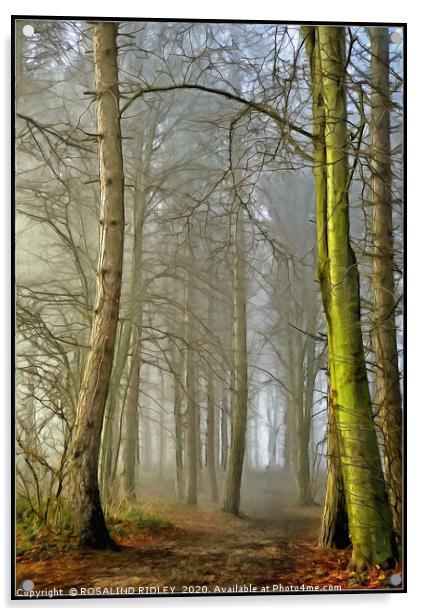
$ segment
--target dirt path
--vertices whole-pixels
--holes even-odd
[[[260,590],[263,586],[314,584],[320,587],[329,583],[349,587],[361,587],[362,581],[353,585],[344,569],[349,556],[344,552],[331,552],[319,549],[314,545],[321,511],[317,508],[289,508],[282,510],[279,522],[262,519],[242,519],[214,510],[170,510],[163,514],[175,525],[153,536],[137,531],[120,540],[120,552],[85,550],[73,551],[53,559],[33,561],[20,556],[17,568],[17,580],[32,579],[36,589],[63,589],[66,594],[70,588],[100,588],[115,593],[120,589],[133,588],[139,593],[139,588],[154,587],[162,592],[183,592],[190,587],[203,587],[202,591],[215,592],[217,587],[228,590],[237,585],[252,585]]]

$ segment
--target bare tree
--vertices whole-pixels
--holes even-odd
[[[93,44],[97,94],[101,196],[100,231],[100,251],[98,271],[96,307],[94,312],[89,352],[81,385],[72,444],[70,497],[72,504],[72,526],[81,542],[97,548],[102,548],[115,545],[109,535],[102,510],[98,480],[98,464],[102,426],[112,366],[119,311],[122,269],[124,220],[124,182],[120,122],[117,53],[116,42],[117,26],[114,22],[98,22],[93,27]]]

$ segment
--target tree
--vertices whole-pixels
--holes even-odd
[[[105,413],[103,424],[99,472],[101,484],[101,493],[103,500],[109,499],[111,495],[111,491],[116,475],[116,461],[118,456],[119,444],[116,437],[119,427],[119,411],[121,387],[121,381],[127,361],[131,338],[131,324],[127,319],[122,323],[115,345],[115,352]]]
[[[215,442],[216,428],[216,424],[215,420],[216,414],[215,407],[214,384],[214,377],[212,367],[209,362],[207,369],[207,465],[210,497],[213,502],[218,502],[218,489],[216,473],[216,446]],[[212,313],[212,301],[209,295],[208,304],[208,317],[209,325],[211,325]]]
[[[231,441],[228,463],[223,507],[224,511],[238,515],[240,503],[240,492],[246,437],[248,395],[247,368],[246,317],[246,290],[244,226],[243,210],[239,207],[233,216],[233,288],[234,310],[234,331],[233,335],[234,353],[234,405],[232,418]]]
[[[370,31],[371,41],[371,104],[372,108],[371,131],[371,190],[373,253],[373,263],[372,284],[374,292],[374,320],[372,341],[377,366],[376,381],[377,404],[379,408],[379,420],[383,435],[385,468],[394,527],[398,540],[401,538],[402,526],[402,404],[398,364],[395,313],[397,303],[393,278],[394,262],[392,207],[390,123],[390,84],[389,35],[387,27],[371,27]]]
[[[319,544],[326,548],[335,549],[344,549],[350,545],[349,533],[342,473],[340,452],[335,413],[331,403],[330,390],[328,395],[327,444],[327,467],[326,490],[324,504],[324,509],[319,537]]]
[[[183,439],[184,431],[182,405],[182,391],[181,376],[178,370],[178,362],[180,359],[174,346],[173,353],[173,366],[174,388],[174,418],[175,440],[175,489],[178,500],[182,501],[184,498],[184,469],[183,458],[184,452]]]
[[[299,381],[294,398],[295,424],[296,462],[295,466],[296,472],[297,496],[297,501],[298,505],[303,506],[314,504],[311,492],[310,461],[309,450],[310,445],[314,387],[316,375],[314,352],[314,343],[310,335],[305,335],[306,340],[300,346],[301,353],[298,362],[294,364],[298,372],[297,377]]]
[[[186,448],[187,454],[186,477],[186,503],[190,505],[197,505],[198,493],[198,460],[199,438],[198,411],[196,395],[196,380],[197,372],[195,364],[193,328],[190,322],[190,315],[193,315],[194,307],[194,299],[193,277],[190,270],[186,283],[185,310],[185,334],[187,342],[185,374],[187,430],[186,432],[187,442]]]
[[[329,403],[334,409],[349,527],[353,551],[350,566],[359,571],[370,565],[388,566],[394,559],[392,519],[387,499],[373,416],[365,363],[360,316],[359,278],[356,258],[350,243],[348,198],[349,178],[347,154],[348,134],[344,86],[346,59],[344,29],[339,27],[304,28],[310,64],[312,88],[315,156],[316,206],[318,249],[318,272],[327,324],[330,383]]]
[[[93,43],[97,98],[101,205],[100,212],[100,250],[97,277],[96,307],[94,311],[89,351],[82,380],[76,414],[76,421],[71,448],[70,479],[70,494],[72,526],[81,543],[97,548],[110,547],[114,545],[108,533],[100,500],[98,480],[98,467],[101,433],[112,365],[119,311],[122,269],[124,222],[124,181],[120,122],[117,53],[117,25],[112,22],[98,22],[93,25]]]
[[[153,146],[153,141],[157,123],[157,111],[144,131],[139,156],[141,162],[136,177],[134,188],[133,213],[133,238],[130,289],[130,308],[128,316],[132,324],[131,351],[131,359],[129,367],[129,383],[125,403],[124,414],[125,420],[124,475],[124,491],[128,498],[136,498],[136,461],[138,457],[138,408],[140,381],[141,359],[141,338],[143,306],[142,289],[143,239],[144,224],[148,207],[147,193],[149,184],[149,175]]]

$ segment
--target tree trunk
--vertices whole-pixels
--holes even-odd
[[[98,270],[96,306],[93,318],[90,346],[80,390],[73,438],[70,468],[70,497],[73,529],[81,543],[100,548],[114,545],[108,533],[101,505],[98,481],[98,461],[103,420],[111,373],[119,311],[122,271],[124,220],[124,181],[120,126],[117,51],[116,43],[117,25],[112,22],[98,22],[93,27],[93,43],[98,109],[98,131],[101,136],[99,149],[101,205],[100,218],[100,250]]]
[[[291,475],[293,471],[293,460],[294,454],[293,450],[294,432],[294,412],[291,403],[291,397],[288,398],[288,403],[286,406],[285,418],[284,423],[285,423],[284,442],[284,471],[289,475]]]
[[[193,293],[191,277],[189,272],[186,289],[185,324],[185,333],[187,341],[186,362],[186,373],[185,377],[186,381],[187,411],[187,440],[186,445],[187,457],[186,470],[187,474],[186,481],[186,503],[190,505],[197,505],[198,489],[198,414],[196,406],[196,390],[194,357],[193,344],[193,325],[190,321],[191,312],[193,307]]]
[[[310,458],[309,454],[310,432],[310,419],[313,391],[313,383],[311,378],[310,353],[313,349],[308,339],[305,343],[303,339],[304,334],[293,330],[293,328],[288,328],[287,334],[288,370],[289,388],[291,392],[290,402],[291,410],[289,417],[291,424],[291,471],[294,475],[296,490],[296,506],[306,506],[312,504],[310,493]],[[303,310],[296,309],[293,319],[299,323]],[[306,375],[304,367],[306,363]],[[305,362],[305,353],[307,357]]]
[[[142,447],[142,453],[143,467],[146,472],[150,472],[152,468],[153,453],[152,448],[152,429],[151,422],[148,409],[144,409],[142,417],[142,427],[141,431],[142,441],[144,447]]]
[[[310,466],[309,451],[310,429],[306,422],[301,421],[296,428],[296,474],[297,496],[297,506],[307,506],[312,504],[312,499],[310,493]]]
[[[197,505],[198,477],[198,421],[195,396],[194,367],[191,357],[187,364],[186,384],[187,392],[187,443],[186,447],[187,451],[187,476],[186,499],[187,504],[192,505]],[[192,350],[188,350],[188,356],[192,354]]]
[[[246,325],[246,293],[244,241],[243,209],[238,210],[233,227],[234,261],[233,274],[234,320],[234,402],[232,421],[231,442],[226,479],[224,501],[223,507],[224,511],[238,515],[240,502],[240,491],[245,448],[248,398],[247,364]]]
[[[269,435],[268,446],[268,450],[269,466],[271,469],[275,469],[277,465],[277,440],[278,432],[275,427],[271,427]]]
[[[299,409],[299,421],[297,427],[297,475],[298,497],[298,504],[302,506],[307,506],[315,504],[312,497],[311,492],[310,454],[309,452],[311,437],[311,423],[313,404],[313,397],[316,374],[314,351],[314,344],[309,336],[302,347],[300,371],[303,375],[303,367],[304,359],[306,359],[306,372],[303,385],[304,389],[304,394],[302,397],[302,405]],[[314,325],[310,322],[308,326],[309,331],[313,331]]]
[[[136,465],[138,454],[139,441],[138,436],[138,407],[140,380],[141,358],[141,337],[143,310],[142,283],[143,239],[144,225],[148,202],[146,194],[148,189],[150,168],[154,135],[157,124],[157,113],[155,112],[144,133],[140,151],[141,165],[136,177],[132,215],[133,221],[133,248],[130,295],[131,307],[127,316],[133,324],[132,330],[131,359],[129,373],[129,387],[125,403],[124,415],[126,428],[124,443],[124,489],[127,497],[131,499],[135,497],[136,487]]]
[[[138,437],[138,405],[140,381],[140,366],[141,368],[139,341],[140,333],[138,327],[134,326],[132,338],[132,356],[129,371],[129,382],[127,394],[125,401],[124,414],[125,424],[124,447],[124,488],[125,494],[128,499],[134,499],[136,496],[136,464],[139,440]]]
[[[395,310],[396,306],[393,275],[394,266],[393,245],[390,139],[389,35],[387,27],[374,27],[370,29],[372,57],[371,61],[372,109],[371,138],[372,156],[371,160],[372,180],[371,189],[373,245],[373,273],[372,280],[374,291],[374,325],[372,341],[377,366],[376,385],[379,420],[383,436],[385,470],[394,528],[399,543],[402,531],[402,403],[400,385],[396,336]]]
[[[276,468],[277,462],[277,449],[278,427],[275,409],[275,392],[267,390],[265,390],[266,396],[267,419],[268,429],[268,465],[270,469]]]
[[[103,501],[109,499],[114,478],[113,467],[113,462],[115,455],[115,447],[114,438],[118,421],[119,414],[117,411],[120,407],[121,380],[127,360],[129,345],[130,345],[131,329],[129,324],[126,320],[121,327],[121,333],[117,342],[111,376],[111,384],[109,390],[104,418],[101,442],[100,467],[99,471],[100,477],[101,493]]]
[[[343,27],[322,27],[307,29],[307,44],[311,65],[315,139],[315,165],[319,276],[327,323],[330,376],[331,381],[330,400],[335,413],[350,534],[353,550],[350,567],[361,571],[369,565],[387,566],[393,562],[393,532],[391,514],[387,499],[373,416],[365,363],[360,317],[359,274],[355,256],[350,244],[348,201],[348,179],[346,108],[344,92],[345,40]]]
[[[338,435],[334,410],[329,402],[328,408],[327,431],[327,477],[324,510],[319,538],[319,545],[332,549],[344,549],[350,545],[347,515],[342,476],[340,453],[338,442]]]
[[[183,429],[182,410],[181,389],[181,385],[179,381],[178,375],[174,375],[174,411],[175,433],[175,459],[176,475],[175,479],[176,489],[176,495],[178,500],[184,500],[184,478],[183,455]]]
[[[204,492],[204,481],[203,472],[205,453],[204,442],[202,438],[202,407],[199,402],[196,408],[197,422],[197,488],[199,493]],[[197,385],[197,376],[194,382],[195,386]]]
[[[260,449],[261,449],[260,442],[260,426],[259,415],[257,411],[255,415],[254,432],[254,448],[253,469],[259,469],[261,464]]]
[[[220,462],[221,468],[225,471],[227,467],[228,455],[228,437],[227,414],[228,413],[227,406],[227,396],[224,390],[222,394],[221,405],[221,414],[220,412],[221,420],[220,424],[221,444],[221,455]]]
[[[304,374],[304,359],[303,344],[299,333],[290,333],[292,340],[292,350],[290,360],[291,369],[290,388],[293,393],[292,399],[294,418],[294,437],[295,441],[294,454],[294,467],[297,492],[297,498],[296,505],[301,506],[309,504],[310,465],[309,462],[309,427],[305,423],[304,411],[305,407]]]
[[[218,502],[218,490],[216,472],[216,457],[215,434],[215,415],[214,392],[213,372],[210,366],[208,366],[207,385],[208,404],[207,417],[207,463],[210,497],[212,502]]]
[[[162,402],[159,417],[159,466],[159,474],[159,480],[162,481],[164,477],[164,469],[166,466],[166,455],[165,432],[165,425],[164,427],[165,419],[165,415]]]

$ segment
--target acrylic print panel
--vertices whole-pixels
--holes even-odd
[[[363,25],[16,17],[13,21],[15,105],[16,368],[13,593],[15,599],[209,594],[391,592],[406,590],[403,563],[403,308],[403,61],[405,30],[404,24]]]

